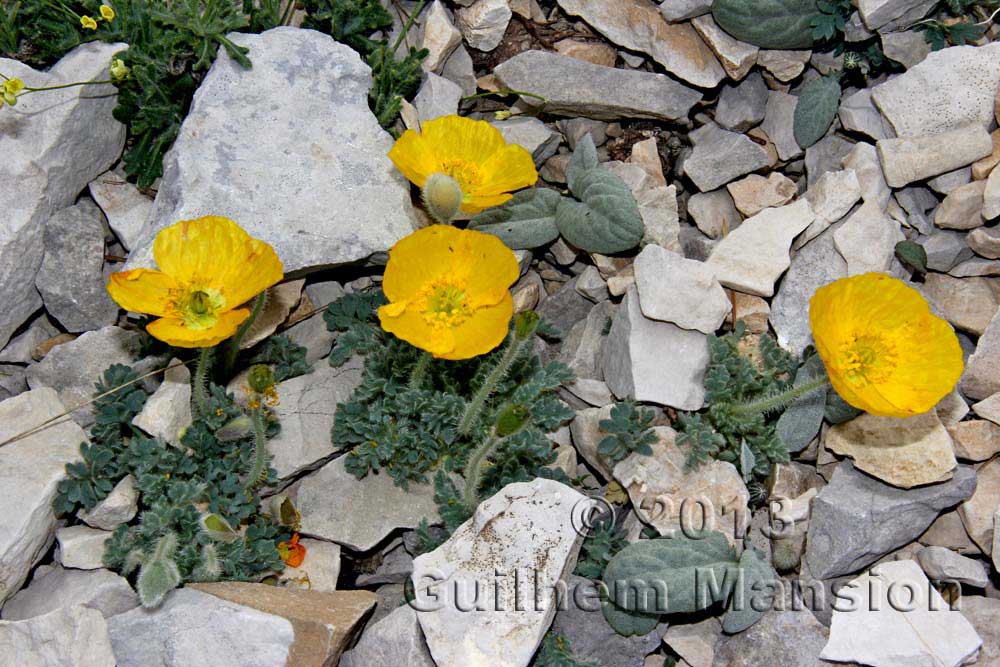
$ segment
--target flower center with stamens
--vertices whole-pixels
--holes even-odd
[[[206,330],[218,323],[218,314],[226,305],[225,299],[218,290],[210,288],[189,289],[181,293],[174,302],[174,307],[187,327],[194,330]]]
[[[483,176],[475,163],[459,159],[447,159],[442,161],[442,172],[456,179],[463,186],[463,191],[467,191],[471,187],[479,186],[482,182]]]
[[[421,302],[421,308],[425,321],[436,330],[450,329],[459,326],[470,316],[471,311],[466,302],[466,292],[463,285],[453,280],[433,282],[420,291],[416,298]]]
[[[897,353],[894,344],[881,335],[875,334],[853,335],[841,345],[837,358],[847,380],[856,385],[878,384],[887,380],[897,365]]]

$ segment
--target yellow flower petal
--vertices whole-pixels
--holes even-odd
[[[407,179],[419,187],[423,187],[428,177],[441,169],[440,163],[429,143],[418,133],[413,130],[406,130],[389,152],[388,156]]]
[[[415,308],[393,309],[392,304],[379,308],[378,314],[381,326],[384,330],[417,347],[431,353],[435,357],[442,358],[455,348],[455,338],[451,330],[436,330],[428,321],[424,314]]]
[[[162,230],[156,237],[153,248],[154,258],[160,269],[180,282],[191,285],[210,287],[218,290],[226,300],[225,308],[235,308],[281,280],[284,268],[272,247],[262,241],[252,238],[232,220],[214,215],[201,218],[179,222]]]
[[[171,315],[173,311],[172,303],[173,293],[178,287],[176,281],[168,275],[159,271],[147,269],[136,269],[131,271],[112,273],[107,288],[112,299],[127,311],[142,313],[163,317]]]
[[[386,298],[391,302],[410,299],[426,285],[451,271],[459,241],[463,234],[463,230],[447,225],[432,225],[416,231],[399,240],[389,251],[389,259],[384,273],[382,287]]]
[[[168,317],[155,320],[147,326],[148,333],[158,339],[174,347],[191,348],[212,347],[231,337],[246,318],[250,316],[250,311],[246,309],[237,309],[220,314],[217,323],[212,328],[195,330],[187,327],[182,319]]]
[[[485,183],[475,194],[480,195],[491,195],[514,191],[533,185],[537,182],[538,176],[531,153],[519,145],[509,145],[494,153],[483,165],[482,169],[485,175]]]
[[[100,9],[100,13],[103,19],[110,22],[115,18],[115,13],[112,7],[105,5],[101,5]]]
[[[97,28],[97,23],[92,17],[88,16],[82,16],[80,19],[80,23],[83,29],[96,30]]]
[[[453,349],[441,356],[441,358],[453,360],[469,359],[490,352],[502,343],[508,334],[508,326],[513,313],[513,302],[512,297],[508,291],[499,303],[477,310],[475,315],[454,330],[453,334],[455,343]]]
[[[464,197],[461,209],[464,213],[475,214],[491,207],[501,205],[513,197],[513,194],[499,194],[501,195],[471,196]]]
[[[421,132],[423,137],[441,160],[449,160],[458,159],[479,164],[485,164],[494,153],[503,149],[507,144],[499,130],[485,121],[479,121],[455,115],[448,115],[422,123]]]
[[[951,326],[931,313],[926,300],[916,291],[901,281],[883,274],[869,273],[836,281],[818,290],[810,302],[810,324],[817,349],[834,388],[843,399],[853,406],[879,416],[905,417],[928,412],[957,384],[963,369],[961,348]]]

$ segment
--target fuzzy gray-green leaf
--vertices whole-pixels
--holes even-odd
[[[150,561],[142,566],[137,581],[137,590],[142,606],[146,608],[156,607],[161,603],[166,594],[179,586],[181,582],[181,575],[175,562],[171,559],[163,559]]]
[[[599,163],[595,145],[590,134],[588,133],[578,140],[575,149],[566,169],[566,176],[567,184],[571,191],[575,191],[577,180],[582,174],[592,169],[597,167]]]
[[[813,46],[812,18],[822,16],[814,0],[714,0],[712,8],[712,14],[717,24],[724,30],[738,39],[766,49],[809,49]]]
[[[625,610],[646,613],[690,613],[707,607],[728,597],[735,579],[737,561],[734,551],[722,533],[712,532],[698,539],[684,537],[644,540],[631,544],[613,557],[606,568],[603,577],[610,600]]]
[[[602,612],[611,627],[619,634],[623,636],[639,636],[646,635],[654,629],[659,621],[659,614],[645,614],[623,609],[606,600],[602,605]]]
[[[774,595],[774,589],[767,584],[778,581],[778,576],[771,565],[759,557],[752,548],[747,548],[740,558],[738,568],[739,573],[730,598],[728,608],[723,618],[723,628],[726,633],[733,634],[744,631],[760,619],[773,604],[774,600],[761,599],[761,596]]]
[[[571,191],[579,202],[564,198],[559,202],[555,219],[557,227],[567,242],[586,251],[604,254],[612,254],[635,248],[643,238],[644,227],[638,206],[630,190],[620,178],[601,167],[597,166],[578,173],[574,177]]]
[[[556,209],[562,197],[553,190],[542,188],[534,188],[516,193],[513,198],[500,206],[489,209],[472,218],[468,224],[468,228],[497,236],[509,247],[516,250],[537,248],[555,240],[560,235],[555,221]]]
[[[808,148],[821,140],[831,126],[838,111],[841,92],[841,87],[836,76],[827,76],[811,81],[803,86],[797,101],[793,122],[793,132],[796,142],[803,148]]]
[[[785,409],[776,424],[776,432],[790,453],[798,452],[805,448],[819,431],[823,420],[826,404],[826,392],[818,389],[799,398]],[[818,354],[809,358],[797,371],[793,386],[801,386],[825,376],[826,371]]]

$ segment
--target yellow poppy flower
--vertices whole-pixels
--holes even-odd
[[[443,174],[455,178],[462,192],[461,211],[475,213],[503,203],[512,197],[511,192],[534,184],[538,177],[531,155],[521,146],[506,143],[500,131],[487,122],[451,115],[423,122],[421,134],[409,129],[398,139],[388,155],[399,170],[412,182],[422,188],[432,174]]]
[[[106,21],[110,22],[115,18],[116,14],[112,7],[105,5],[101,5],[100,10],[101,17]]]
[[[283,278],[283,266],[273,248],[265,242],[252,238],[233,221],[223,217],[209,216],[192,220],[182,221],[161,230],[154,241],[153,256],[160,270],[139,269],[111,274],[107,289],[113,299],[128,311],[150,314],[159,317],[148,325],[147,330],[151,335],[173,346],[188,348],[213,346],[232,336],[251,311],[239,307]]]
[[[92,30],[97,30],[97,23],[92,17],[88,16],[81,16],[80,21],[82,28]]]
[[[513,303],[509,288],[519,277],[516,255],[495,236],[445,225],[433,225],[414,232],[396,243],[390,251],[382,285],[389,304],[381,307],[378,314],[383,329],[439,358],[454,360],[471,358],[493,350],[505,339],[513,312]]]
[[[810,302],[810,323],[817,350],[825,366],[832,386],[848,404],[877,416],[906,417],[927,412],[954,388],[963,371],[962,351],[956,335],[947,322],[932,314],[926,301],[918,292],[901,281],[884,274],[868,273],[838,280],[817,290]]]

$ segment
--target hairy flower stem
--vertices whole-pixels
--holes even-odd
[[[266,301],[266,291],[260,293],[256,298],[249,317],[241,324],[234,335],[230,340],[227,348],[224,367],[225,375],[228,378],[231,374],[238,356],[241,342],[262,311]]]
[[[192,395],[196,414],[199,416],[204,416],[207,410],[208,394],[208,377],[212,366],[212,362],[214,354],[214,348],[209,347],[201,348],[196,367],[193,385]]]
[[[506,376],[517,359],[521,356],[522,352],[530,346],[532,336],[521,337],[513,334],[509,339],[503,354],[498,362],[489,373],[466,407],[458,428],[459,435],[468,436],[479,418],[490,396],[495,392],[498,385]]]
[[[427,373],[432,357],[430,353],[424,352],[413,367],[411,371],[408,384],[408,388],[412,390],[419,389]]]
[[[244,485],[244,491],[249,493],[267,477],[268,455],[266,444],[266,426],[264,413],[265,409],[262,405],[251,410],[251,417],[253,425],[254,447],[254,462]]]
[[[753,416],[759,414],[765,414],[785,407],[800,398],[818,389],[828,387],[830,383],[826,375],[806,384],[796,387],[792,387],[782,392],[769,395],[753,401],[731,405],[730,410],[733,414],[741,416]]]
[[[492,434],[471,453],[464,470],[465,486],[463,492],[463,502],[470,513],[475,511],[479,503],[479,496],[478,491],[482,478],[484,465],[502,440],[494,434]]]

